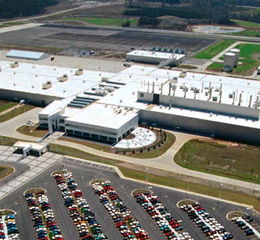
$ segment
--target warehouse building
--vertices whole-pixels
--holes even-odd
[[[118,73],[105,73],[105,72],[47,66],[32,64],[19,63],[14,66],[9,62],[0,62],[0,96],[8,99],[29,100],[33,102],[47,105],[39,114],[39,123],[48,127],[50,133],[58,129],[70,135],[112,143],[118,142],[138,126],[139,121],[155,125],[187,130],[238,141],[242,141],[260,144],[260,111],[260,82],[236,78],[161,69],[155,67],[133,66]]]
[[[159,64],[160,64],[163,62],[167,63],[167,65],[176,66],[177,66],[182,63],[185,57],[185,55],[184,54],[180,54],[167,52],[161,52],[142,50],[135,50],[126,54],[126,60],[129,61],[144,63]]]
[[[7,53],[6,57],[9,58],[23,59],[30,60],[39,60],[50,57],[50,55],[42,52],[35,52],[19,50],[11,50]]]

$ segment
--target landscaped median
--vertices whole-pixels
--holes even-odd
[[[24,125],[18,128],[17,131],[18,132],[24,135],[32,136],[34,137],[38,137],[40,138],[44,136],[48,133],[48,130],[44,128],[43,128],[37,124],[33,126]]]
[[[9,166],[1,166],[0,164],[0,180],[1,180],[13,173],[15,170],[13,167]]]
[[[77,138],[67,137],[63,137],[59,138],[59,140],[79,144],[88,147],[96,149],[96,150],[124,155],[128,156],[128,157],[145,159],[154,158],[158,157],[162,155],[173,145],[176,140],[176,136],[171,133],[158,130],[154,130],[152,131],[156,132],[157,138],[155,142],[147,146],[138,148],[126,149],[122,149],[96,142],[92,142],[90,141]]]

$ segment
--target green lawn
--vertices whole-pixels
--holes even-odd
[[[218,42],[195,55],[194,57],[200,59],[211,59],[228,47],[234,43],[236,41],[230,40],[220,40],[222,41],[218,41]]]
[[[35,126],[30,126],[24,125],[18,128],[17,131],[22,134],[31,136],[36,137],[40,137],[40,138],[44,136],[48,133],[48,130],[41,128],[38,124]]]
[[[132,19],[134,18],[126,19],[110,18],[97,18],[79,17],[68,17],[66,18],[61,18],[58,20],[69,21],[82,21],[90,24],[104,26],[121,26],[126,23],[127,20],[129,20],[131,26],[136,26],[138,23],[138,19]]]
[[[34,107],[35,106],[28,105],[25,105],[17,107],[17,109],[15,109],[1,116],[0,117],[0,123],[11,119],[28,111],[33,109]]]
[[[203,140],[191,140],[184,145],[175,156],[174,161],[179,165],[186,168],[198,171],[206,172],[231,178],[239,179],[244,181],[260,183],[260,147],[253,146],[244,144],[240,144],[227,142],[222,142]]]
[[[247,21],[237,20],[232,20],[233,24],[239,26],[239,27],[243,27],[247,28],[243,31],[239,32],[231,33],[231,35],[243,36],[252,37],[259,37],[260,35],[260,23],[251,22]]]
[[[0,99],[0,112],[2,112],[16,105],[18,104],[14,102],[10,102],[2,101]]]
[[[248,75],[252,75],[255,70],[257,69],[260,64],[260,44],[239,44],[234,48],[240,49],[240,57],[239,62],[243,62],[240,64],[233,70],[233,74],[239,75],[243,75],[247,76]],[[213,63],[206,69],[218,72],[223,68],[223,64],[219,63]],[[224,59],[223,56],[219,59]]]
[[[258,28],[260,29],[260,23],[251,22],[247,21],[237,20],[232,20],[232,21],[235,25],[243,27]]]
[[[260,28],[259,30],[253,29],[247,29],[241,32],[232,33],[232,35],[244,36],[251,37],[259,37],[260,35]]]

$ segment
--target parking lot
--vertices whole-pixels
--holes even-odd
[[[102,228],[102,230],[108,237],[108,239],[122,239],[122,236],[106,210],[89,184],[92,180],[100,179],[109,180],[124,203],[131,211],[133,216],[139,221],[143,229],[147,230],[150,239],[157,240],[166,239],[164,235],[158,228],[154,221],[150,217],[136,201],[136,200],[131,194],[132,190],[145,188],[149,187],[145,184],[120,179],[117,174],[107,168],[103,168],[96,164],[92,167],[90,163],[86,164],[72,160],[59,160],[47,170],[40,174],[0,201],[0,207],[11,209],[17,212],[16,218],[19,231],[22,240],[36,239],[35,233],[30,212],[23,194],[25,190],[32,188],[43,188],[47,190],[47,195],[56,220],[59,224],[62,235],[66,240],[75,240],[79,239],[77,230],[74,226],[68,210],[64,205],[64,201],[55,180],[51,175],[54,171],[65,169],[71,172],[90,208],[95,214],[95,218]],[[211,199],[190,194],[152,186],[152,191],[158,196],[164,207],[166,207],[169,213],[177,219],[182,221],[181,225],[195,240],[208,239],[191,221],[187,214],[177,207],[176,204],[179,200],[186,199],[192,199],[198,202],[229,232],[238,240],[249,239],[242,231],[238,231],[237,226],[226,218],[226,214],[230,211],[242,211],[251,215],[254,219],[255,223],[260,224],[260,216],[253,211],[242,207]]]
[[[45,25],[37,27],[19,30],[0,34],[0,43],[4,44],[23,45],[38,46],[69,49],[67,48],[94,49],[103,49],[124,52],[130,51],[131,48],[139,48],[145,45],[154,46],[173,47],[187,49],[189,55],[198,51],[213,43],[216,40],[195,37],[179,36],[167,33],[160,33],[121,29],[89,27],[77,27],[57,25]]]

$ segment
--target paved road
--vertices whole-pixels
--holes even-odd
[[[37,107],[18,116],[14,118],[4,122],[0,124],[0,135],[5,136],[31,141],[35,141],[39,140],[39,138],[31,137],[32,136],[23,135],[17,132],[16,129],[23,125],[25,125],[28,120],[31,120],[35,122],[38,122],[38,114],[42,109]]]

